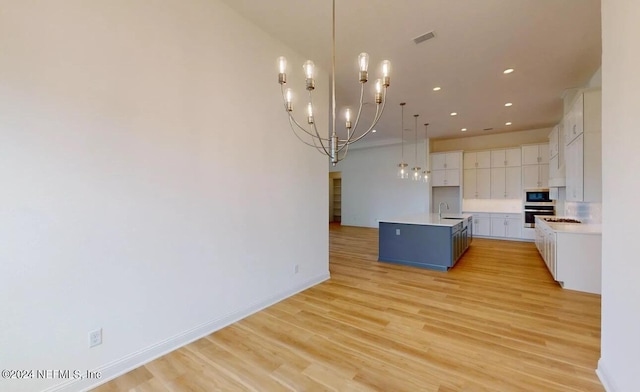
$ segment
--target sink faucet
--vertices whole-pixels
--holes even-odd
[[[441,213],[441,208],[444,203],[444,205],[448,211],[449,209],[449,207],[447,203],[445,202],[440,202],[439,205],[438,212],[439,218],[442,218]]]

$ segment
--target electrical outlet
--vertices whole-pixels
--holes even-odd
[[[400,229],[396,229],[396,235],[399,236],[400,234]]]
[[[89,348],[97,346],[101,344],[102,344],[102,330],[101,328],[96,330],[89,332]]]
[[[294,272],[296,275],[299,271],[299,266],[297,263],[294,267]]]

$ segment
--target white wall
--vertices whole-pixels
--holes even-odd
[[[196,338],[328,277],[327,159],[303,145],[290,134],[280,99],[274,59],[284,53],[294,65],[304,60],[245,21],[217,0],[171,0],[160,2],[116,0],[69,0],[50,2],[2,1],[0,16],[0,274],[0,369],[98,369],[105,379]],[[0,380],[0,391],[37,391],[69,381],[67,380]],[[104,344],[89,350],[87,333],[103,327]],[[85,380],[66,387],[73,391],[97,381]],[[321,102],[328,102],[325,83],[318,83]]]
[[[598,373],[610,392],[631,392],[640,391],[640,284],[640,265],[637,261],[640,249],[637,233],[637,223],[640,219],[640,209],[636,208],[640,191],[640,178],[637,172],[640,141],[640,113],[638,109],[638,93],[640,89],[640,50],[636,42],[629,38],[640,36],[640,2],[624,0],[603,0],[602,6],[603,50],[602,78],[603,96],[603,196],[602,219],[603,229],[602,294],[602,324],[601,357],[598,367]]]
[[[346,159],[330,170],[342,171],[342,224],[349,226],[378,227],[377,219],[395,217],[428,211],[429,201],[429,186],[425,183],[406,180],[401,180],[396,177],[397,166],[401,159],[401,145],[394,145],[350,150]],[[414,145],[405,146],[405,159],[412,168],[414,162],[413,157]],[[419,165],[424,167],[424,155],[419,155]],[[419,154],[424,154],[424,141],[419,146]]]

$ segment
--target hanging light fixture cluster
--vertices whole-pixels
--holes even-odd
[[[356,137],[356,129],[358,125],[363,105],[364,86],[368,79],[368,72],[369,54],[361,53],[358,58],[359,70],[359,80],[361,87],[359,106],[353,124],[351,109],[345,109],[345,118],[346,138],[339,138],[336,131],[336,91],[335,83],[336,67],[335,0],[333,0],[332,29],[332,53],[331,86],[332,124],[329,137],[322,137],[318,131],[314,118],[314,113],[312,98],[312,93],[315,88],[315,66],[311,60],[306,61],[303,66],[306,79],[306,90],[308,91],[307,120],[308,129],[293,118],[293,91],[289,88],[285,90],[287,61],[283,56],[278,59],[279,71],[279,81],[284,101],[284,108],[288,115],[291,128],[297,138],[305,144],[315,148],[329,157],[333,166],[346,157],[349,145],[358,141],[371,132],[383,113],[387,89],[390,84],[390,63],[387,59],[382,62],[382,77],[375,82],[374,99],[376,110],[372,123],[367,130]]]
[[[414,146],[415,150],[414,161],[415,165],[409,171],[407,164],[404,159],[404,107],[407,103],[404,102],[400,103],[401,109],[401,147],[402,159],[398,166],[397,177],[401,179],[409,179],[416,181],[429,182],[428,158],[426,150],[427,134],[426,128],[429,124],[425,124],[425,169],[423,170],[418,164],[418,140],[417,123],[419,115],[417,114],[414,115],[415,122],[414,126],[415,142]]]

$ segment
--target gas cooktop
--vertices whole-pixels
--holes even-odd
[[[583,223],[579,220],[578,220],[571,218],[565,218],[549,217],[545,217],[541,219],[543,219],[547,222],[562,223]]]

